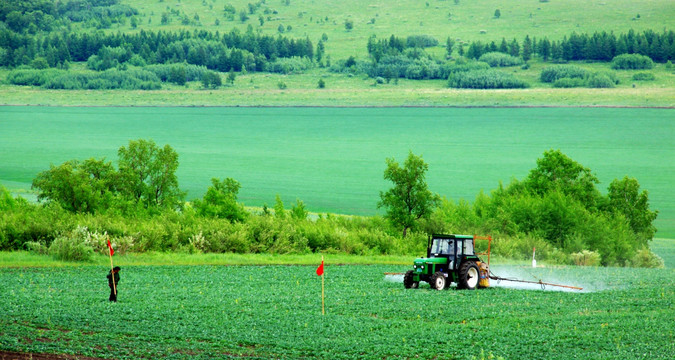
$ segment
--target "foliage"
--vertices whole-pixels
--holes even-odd
[[[203,216],[226,219],[232,222],[245,221],[247,214],[242,204],[237,203],[237,197],[241,184],[232,178],[227,178],[221,181],[216,178],[211,179],[212,185],[208,189],[202,200],[194,200],[193,205],[197,213]]]
[[[479,61],[487,63],[492,67],[507,67],[521,65],[523,64],[523,59],[518,57],[511,56],[511,55],[499,52],[489,52],[480,56]]]
[[[61,208],[74,212],[87,212],[91,213],[104,210],[111,206],[116,188],[117,175],[111,163],[104,160],[97,160],[92,158],[81,162],[77,160],[68,161],[58,166],[51,165],[49,170],[39,173],[33,181],[32,187],[38,190],[38,201],[46,200],[58,203]]]
[[[587,85],[587,83],[585,79],[577,78],[570,78],[564,77],[566,78],[560,78],[554,81],[552,85],[555,88],[568,88],[583,87]]]
[[[612,69],[630,70],[639,69],[639,70],[646,69],[652,69],[654,66],[653,62],[651,58],[647,56],[638,54],[621,54],[613,58],[611,65]]]
[[[448,86],[454,88],[483,89],[500,89],[523,88],[529,87],[528,83],[515,77],[514,75],[497,70],[475,70],[464,72],[460,74],[453,74],[449,76]]]
[[[49,253],[55,257],[56,259],[68,261],[90,261],[94,253],[93,249],[85,243],[85,238],[82,236],[86,234],[86,229],[82,230],[82,228],[78,228],[70,232],[58,237],[53,241],[49,247]]]
[[[406,38],[406,47],[411,48],[417,47],[421,48],[434,47],[439,45],[439,41],[430,35],[411,35]]]
[[[298,57],[292,57],[290,58],[279,58],[272,62],[267,63],[265,70],[266,71],[274,73],[288,74],[297,73],[301,73],[305,71],[314,67],[314,65],[311,59],[306,57],[302,58]]]
[[[571,258],[575,265],[580,266],[595,266],[600,265],[600,261],[601,257],[599,253],[587,250],[583,250],[583,251],[576,253],[571,254]]]
[[[179,205],[184,194],[180,191],[175,173],[178,167],[178,153],[167,144],[161,149],[151,140],[138,139],[129,141],[128,147],[122,147],[118,150],[119,164],[119,187],[124,197],[146,208],[159,207],[175,208]]]
[[[559,79],[567,78],[574,79],[585,79],[588,75],[588,71],[585,69],[575,65],[556,65],[552,66],[549,66],[543,69],[540,76],[540,80],[543,82],[550,83],[554,82]]]
[[[655,76],[653,73],[649,72],[640,72],[633,74],[632,79],[632,80],[637,81],[651,81],[655,80]]]
[[[410,151],[402,169],[393,157],[386,159],[387,167],[384,172],[384,179],[392,182],[394,187],[385,192],[380,192],[381,201],[377,203],[379,208],[385,208],[387,214],[386,217],[396,226],[403,229],[403,238],[407,233],[408,229],[414,228],[417,221],[424,218],[428,218],[432,211],[439,201],[439,196],[430,191],[424,177],[429,167],[420,156],[416,156]]]

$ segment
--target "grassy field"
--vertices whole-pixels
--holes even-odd
[[[178,175],[181,188],[188,191],[188,200],[201,197],[213,178],[231,177],[241,182],[240,200],[250,206],[272,205],[278,193],[287,205],[301,198],[311,211],[370,215],[375,214],[379,193],[389,186],[382,178],[386,158],[404,159],[409,150],[422,155],[430,167],[427,177],[431,190],[449,198],[473,200],[481,190],[489,191],[514,178],[523,179],[546,149],[559,149],[596,173],[601,182],[599,188],[604,191],[612,180],[627,175],[637,178],[643,189],[648,190],[652,208],[659,210],[657,225],[661,237],[675,237],[675,204],[671,193],[675,172],[670,156],[675,151],[672,144],[675,128],[671,120],[672,110],[654,109],[542,108],[486,109],[403,108],[100,108],[2,107],[0,131],[6,135],[0,143],[0,181],[12,190],[26,190],[37,173],[68,160],[95,157],[115,161],[117,149],[133,139],[152,138],[160,145],[169,144],[180,154]]]
[[[109,268],[105,264],[34,268],[0,267],[0,290],[3,300],[0,304],[0,349],[7,351],[60,354],[121,359],[167,358],[178,359],[250,357],[255,358],[351,359],[402,358],[501,358],[556,359],[637,358],[670,359],[675,351],[675,327],[672,303],[675,299],[675,272],[673,268],[651,269],[576,267],[540,267],[495,265],[492,270],[498,275],[581,286],[585,290],[571,292],[513,289],[503,282],[493,282],[491,288],[477,291],[431,291],[426,284],[419,289],[405,290],[396,277],[385,276],[384,272],[402,272],[410,265],[370,265],[338,266],[328,258],[325,274],[326,316],[321,315],[321,281],[314,271],[320,260],[314,254],[309,266],[216,266],[210,265],[174,266],[123,265],[117,304],[109,303],[105,275]],[[665,258],[673,259],[672,241],[663,240],[658,254]],[[11,264],[14,253],[1,253],[0,258]],[[644,329],[658,329],[645,336]],[[122,264],[125,257],[115,257]]]
[[[365,60],[367,39],[372,35],[382,38],[390,36],[429,35],[440,41],[439,46],[426,50],[435,57],[443,59],[445,39],[450,38],[458,42],[481,41],[486,42],[517,38],[520,42],[526,36],[559,40],[573,32],[590,33],[601,31],[624,33],[632,29],[639,32],[649,29],[659,32],[672,26],[675,10],[670,0],[653,0],[646,2],[615,0],[610,3],[600,0],[589,1],[575,0],[543,2],[533,1],[461,1],[457,4],[450,0],[361,1],[349,0],[339,2],[270,0],[263,3],[244,0],[220,1],[210,0],[125,1],[140,11],[137,29],[132,29],[130,20],[114,26],[106,32],[118,32],[200,30],[226,32],[236,28],[244,32],[250,25],[256,32],[277,36],[280,24],[285,28],[283,35],[293,38],[309,38],[316,45],[323,36],[327,36],[326,53],[334,62],[352,56]],[[200,83],[191,83],[184,87],[165,85],[161,91],[51,91],[0,84],[0,104],[23,105],[115,105],[258,106],[525,106],[529,105],[675,107],[675,73],[660,63],[652,72],[657,76],[654,81],[632,81],[633,70],[617,72],[621,83],[614,89],[553,89],[537,80],[542,68],[548,64],[531,60],[531,68],[524,70],[517,67],[507,70],[531,84],[532,88],[527,90],[499,90],[481,91],[448,89],[445,80],[413,81],[402,79],[398,83],[375,86],[372,78],[331,73],[324,69],[312,69],[303,74],[283,75],[265,73],[241,74],[233,85],[216,90],[203,90]],[[239,11],[248,9],[248,3],[261,5],[243,23],[239,18]],[[593,71],[610,69],[608,64],[583,63],[578,64]],[[232,4],[238,13],[229,21],[223,10],[226,4]],[[169,24],[160,24],[163,13],[171,14]],[[352,30],[345,30],[344,22],[349,19],[355,24]],[[85,64],[73,64],[72,71],[83,71]],[[320,78],[326,83],[326,89],[316,89]],[[91,27],[81,30],[81,24],[76,24],[73,31],[92,31]],[[0,69],[0,82],[6,77],[8,69]],[[498,20],[493,17],[496,8],[503,14]],[[189,25],[182,25],[183,16],[191,20]],[[279,90],[280,81],[288,88]],[[264,17],[262,26],[258,16]]]
[[[267,0],[244,22],[240,21],[239,12],[258,2],[247,0],[163,0],[144,0],[138,1],[122,0],[140,11],[137,30],[132,29],[130,22],[122,25],[116,25],[108,31],[130,32],[144,30],[166,30],[195,29],[213,31],[229,31],[235,27],[245,32],[249,24],[255,30],[265,34],[278,35],[279,24],[285,27],[284,36],[308,38],[316,44],[325,32],[327,36],[326,53],[334,59],[344,59],[351,55],[366,57],[366,40],[373,34],[379,37],[418,35],[423,34],[434,36],[443,44],[447,38],[464,41],[480,40],[485,41],[499,41],[503,38],[521,40],[527,35],[558,40],[574,31],[591,33],[598,31],[621,33],[633,29],[637,31],[648,29],[659,31],[672,26],[672,20],[675,16],[675,8],[670,0],[633,1],[627,0],[573,0],[545,2],[533,1],[508,1],[490,0],[478,1],[460,0],[459,5],[451,0],[431,0],[427,1],[409,0],[396,1],[378,0],[369,1],[347,0],[337,2],[317,0],[309,1],[290,0],[286,6],[286,0]],[[196,14],[199,18],[199,24],[182,25],[179,16],[173,15],[169,24],[161,25],[162,14],[171,10],[180,12],[193,20]],[[223,10],[226,4],[231,4],[237,10],[233,21],[228,21]],[[345,29],[345,20],[353,21],[353,29],[349,31]],[[499,19],[494,18],[495,9],[500,9],[501,15]],[[260,25],[259,16],[263,16],[264,24]]]

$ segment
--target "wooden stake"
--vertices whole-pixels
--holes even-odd
[[[111,267],[111,278],[113,285],[114,294],[116,295],[116,285],[114,275],[114,271],[113,264],[112,255],[109,248],[108,252],[110,257]],[[108,243],[109,241],[109,236],[108,238]]]

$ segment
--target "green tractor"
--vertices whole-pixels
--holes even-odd
[[[432,288],[440,290],[446,289],[451,282],[457,283],[457,289],[467,289],[472,290],[478,287],[489,287],[489,275],[488,264],[482,262],[474,251],[474,243],[477,237],[469,235],[454,235],[434,234],[428,238],[427,258],[418,258],[414,260],[413,270],[407,271],[404,275],[404,288],[418,288],[420,281],[428,282]]]

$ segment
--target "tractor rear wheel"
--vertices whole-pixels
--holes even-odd
[[[459,271],[458,288],[463,289],[473,290],[477,287],[479,280],[479,272],[478,267],[475,262],[471,261],[465,261],[460,267]]]
[[[404,283],[404,287],[408,289],[413,288],[418,288],[419,284],[419,282],[414,280],[413,276],[414,276],[413,272],[414,271],[410,270],[405,273],[403,283]]]
[[[442,290],[446,288],[447,284],[447,280],[445,276],[442,272],[435,272],[431,277],[429,282],[431,286],[431,288],[439,290]]]

